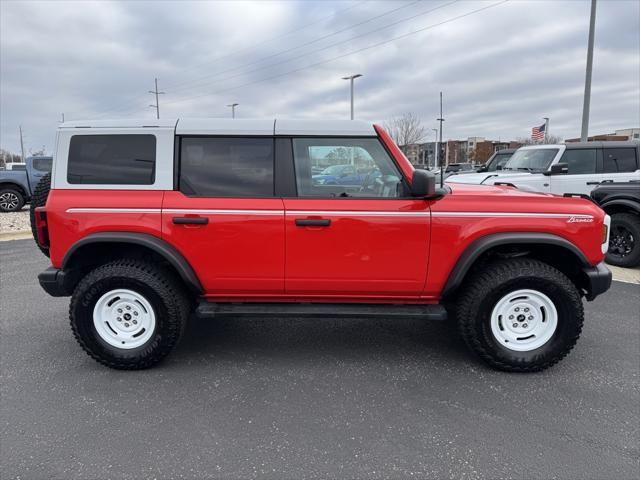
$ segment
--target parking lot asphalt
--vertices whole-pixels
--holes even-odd
[[[640,286],[616,282],[610,291],[587,306],[584,332],[572,354],[554,368],[538,374],[509,374],[491,371],[466,351],[450,325],[412,320],[278,319],[193,320],[179,349],[161,365],[151,370],[132,372],[112,371],[94,362],[77,345],[68,326],[68,298],[50,298],[38,287],[36,275],[49,265],[30,240],[0,243],[1,446],[1,478],[119,479],[150,478],[498,478],[638,478],[640,451]]]

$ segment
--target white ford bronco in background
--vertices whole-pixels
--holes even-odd
[[[633,141],[587,142],[550,145],[541,145],[522,147],[516,151],[501,171],[451,176],[447,179],[447,183],[486,184],[484,185],[509,184],[521,189],[562,195],[568,193],[589,195],[594,188],[601,183],[618,182],[627,182],[633,180],[640,180],[640,143]]]

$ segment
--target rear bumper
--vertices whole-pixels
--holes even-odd
[[[594,299],[599,295],[605,292],[610,288],[612,281],[612,273],[602,261],[601,263],[593,267],[583,269],[583,271],[586,276],[586,292],[587,290],[586,298],[590,301]]]
[[[41,286],[48,294],[55,297],[70,296],[72,292],[69,286],[68,276],[61,270],[50,266],[48,269],[38,275],[38,279]]]

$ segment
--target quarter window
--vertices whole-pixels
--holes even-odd
[[[396,198],[404,195],[402,177],[392,160],[376,138],[295,138],[293,141],[297,188],[299,196],[332,198],[359,197],[364,198],[371,197]]]
[[[216,197],[270,197],[274,195],[274,138],[196,137],[186,137],[181,139],[180,172],[179,186],[182,193],[191,196]]]
[[[596,149],[567,149],[563,155],[560,162],[568,164],[568,174],[591,174],[596,172]]]
[[[638,168],[636,156],[636,148],[604,148],[603,173],[632,172],[637,170]]]
[[[70,139],[69,157],[67,171],[67,181],[71,184],[133,185],[152,185],[155,179],[156,139],[154,135],[142,134],[140,135],[75,135]]]

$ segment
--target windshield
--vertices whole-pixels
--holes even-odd
[[[534,149],[526,150],[520,149],[514,153],[510,160],[505,165],[504,170],[511,170],[534,171],[538,172],[547,170],[550,164],[558,152],[558,149]]]
[[[501,154],[496,154],[496,155],[491,162],[487,167],[487,171],[496,171],[498,166],[504,167],[505,165],[513,155],[512,153],[505,153]]]

